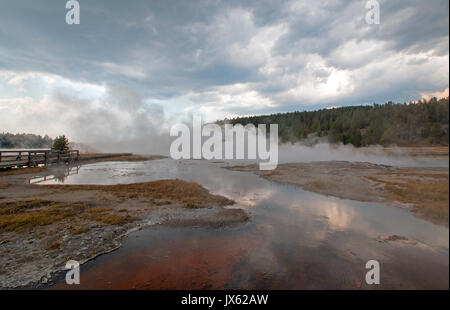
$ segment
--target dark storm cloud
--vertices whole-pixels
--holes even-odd
[[[54,74],[73,81],[105,85],[114,90],[121,85],[136,92],[135,98],[117,100],[127,109],[135,109],[133,102],[159,101],[163,110],[178,103],[180,111],[188,105],[204,107],[205,111],[218,111],[223,114],[248,114],[327,106],[417,99],[422,93],[441,91],[448,87],[448,70],[441,67],[448,65],[448,1],[390,0],[381,2],[381,25],[368,25],[365,21],[365,1],[236,1],[113,1],[109,0],[81,1],[81,25],[65,25],[65,1],[41,0],[37,1],[1,1],[0,20],[0,70],[15,72],[38,72]]]

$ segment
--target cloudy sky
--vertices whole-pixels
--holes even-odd
[[[153,136],[170,124],[194,112],[201,112],[208,121],[241,115],[316,109],[324,107],[417,100],[423,96],[448,94],[449,80],[449,0],[394,0],[380,1],[380,25],[366,24],[365,17],[367,12],[365,0],[295,1],[236,0],[218,1],[79,0],[81,21],[79,25],[65,24],[66,9],[64,0],[0,0],[0,132],[28,132],[53,135],[65,133],[73,140],[91,142],[107,139],[125,140],[142,137],[143,133]]]

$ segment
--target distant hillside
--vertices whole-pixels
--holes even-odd
[[[53,139],[46,135],[43,137],[39,135],[31,134],[18,134],[4,133],[0,133],[0,149],[13,148],[50,148],[53,143]]]
[[[344,107],[307,112],[295,112],[229,119],[217,122],[221,124],[228,123],[234,124],[239,123],[243,125],[251,123],[255,125],[275,123],[279,124],[279,136],[282,142],[295,142],[306,138],[311,135],[325,138],[332,142],[340,142],[357,146],[363,146],[376,144],[405,146],[422,145],[449,145],[449,97],[438,100],[434,97],[428,101],[424,99],[415,103],[395,104],[391,102],[381,105]]]

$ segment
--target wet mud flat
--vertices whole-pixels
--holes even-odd
[[[182,201],[171,210],[165,210],[166,223],[151,222],[142,229],[136,229],[120,238],[121,246],[105,255],[99,255],[81,265],[81,284],[76,286],[65,285],[64,272],[56,273],[51,282],[42,283],[37,287],[63,289],[315,289],[448,289],[448,228],[414,216],[408,209],[395,207],[385,203],[349,200],[305,190],[298,186],[277,182],[262,178],[250,171],[244,172],[225,169],[223,164],[204,161],[177,161],[163,159],[150,162],[135,163],[127,162],[97,163],[81,167],[78,174],[69,176],[63,181],[79,194],[111,195],[110,200],[138,200],[144,198],[134,197],[136,188],[121,197],[101,187],[107,185],[130,184],[131,188],[142,186],[135,184],[166,180],[179,180],[200,185],[212,195],[235,201],[234,205],[218,206],[216,210],[240,210],[242,217],[240,221],[208,224],[198,221],[203,211],[218,219],[214,212],[209,213],[209,207],[199,208]],[[365,284],[366,262],[374,259],[380,262],[381,270],[381,284],[376,286]],[[178,218],[177,210],[197,215],[197,221],[169,221]],[[97,248],[107,243],[91,240],[83,242],[96,244]],[[60,180],[48,180],[40,184],[60,184]],[[153,197],[156,204],[164,202],[162,197]],[[163,210],[170,206],[154,206],[155,210]],[[129,213],[142,212],[143,206]],[[52,186],[41,186],[47,190],[54,190]],[[103,229],[115,227],[106,224]]]
[[[128,235],[122,241],[122,246],[115,251],[90,261],[81,267],[81,284],[76,286],[65,285],[63,277],[50,288],[63,289],[448,289],[448,228],[416,217],[407,209],[394,207],[384,203],[364,202],[327,196],[304,190],[296,186],[267,180],[252,173],[227,170],[221,162],[161,160],[157,165],[147,166],[144,175],[135,173],[131,166],[98,166],[106,176],[117,175],[119,170],[128,172],[121,174],[123,181],[132,182],[146,178],[162,179],[176,177],[201,184],[212,192],[233,199],[237,203],[231,208],[241,208],[249,215],[249,221],[242,225],[218,227],[186,226],[171,227],[155,225]],[[381,285],[369,285],[365,282],[366,262],[373,259],[379,261],[381,268]],[[72,177],[74,183],[91,182],[95,179],[94,168],[82,174],[84,178]]]
[[[331,161],[323,161],[308,163],[291,163],[281,164],[273,171],[260,171],[257,165],[227,167],[231,170],[251,172],[267,180],[297,186],[307,190],[326,195],[352,200],[384,203],[398,207],[410,209],[416,216],[448,227],[449,219],[449,169],[444,167],[424,167],[402,168],[363,162]]]
[[[0,197],[0,288],[35,287],[52,282],[54,274],[64,269],[67,260],[76,260],[82,264],[102,254],[110,252],[120,247],[120,239],[132,232],[153,225],[220,227],[231,225],[237,225],[248,220],[247,214],[241,209],[227,209],[223,206],[233,205],[233,201],[222,196],[214,195],[196,183],[179,180],[167,180],[130,184],[97,186],[91,185],[41,185],[25,184],[31,174],[13,174],[2,178]]]

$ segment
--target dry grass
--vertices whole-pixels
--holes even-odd
[[[327,183],[327,182],[319,180],[314,180],[310,182],[307,182],[305,185],[306,188],[322,190],[325,189],[331,185]]]
[[[110,185],[51,185],[47,186],[68,190],[96,190],[105,191],[121,198],[130,199],[138,198],[147,200],[153,204],[157,205],[175,203],[191,203],[198,206],[213,205],[229,205],[235,202],[222,196],[212,194],[200,185],[194,182],[189,182],[177,179],[175,180],[163,180],[141,183]]]
[[[236,166],[231,166],[227,168],[229,169],[246,169],[247,167],[248,166],[240,165],[234,165]]]
[[[78,228],[75,228],[71,229],[71,233],[74,235],[82,234],[88,232],[89,230],[89,228],[87,227],[82,227]]]
[[[414,204],[414,211],[419,213],[428,218],[438,221],[443,221],[448,223],[449,217],[449,197],[448,182],[446,183],[429,184],[413,183],[409,183],[387,184],[385,187],[388,196],[392,199],[402,202]]]
[[[418,174],[413,171],[409,172],[404,172],[398,173],[398,179],[392,178],[389,181],[382,178],[369,177],[367,178],[378,183],[384,184],[384,187],[379,190],[382,195],[387,199],[415,205],[414,206],[414,212],[419,216],[437,223],[448,225],[449,217],[449,183],[448,174]]]
[[[0,233],[11,231],[24,232],[38,226],[44,226],[56,223],[67,221],[73,218],[82,219],[88,222],[96,222],[107,225],[121,225],[136,220],[127,214],[117,213],[109,208],[99,207],[95,207],[80,203],[67,203],[55,202],[44,200],[31,200],[29,201],[0,203]],[[86,232],[85,228],[71,230],[73,234],[78,234]]]
[[[8,215],[4,215],[0,217],[0,232],[9,231],[23,231],[27,228],[31,228],[37,226],[41,226],[48,225],[53,223],[75,215],[78,213],[72,210],[60,209],[55,209],[50,209],[36,211],[32,211],[16,214]]]
[[[8,215],[20,213],[26,211],[37,208],[50,206],[54,208],[75,207],[81,208],[85,206],[82,204],[64,203],[52,202],[47,200],[39,199],[34,200],[25,201],[17,202],[6,202],[0,204],[0,215]]]
[[[114,225],[123,225],[133,221],[137,219],[127,214],[126,215],[110,213],[102,213],[100,214],[92,214],[88,216],[84,217],[84,218],[105,224]]]
[[[271,171],[265,172],[263,173],[263,177],[268,177],[276,175],[281,175],[281,172],[277,170],[273,170]]]
[[[184,206],[185,208],[194,209],[201,208],[202,206],[196,204],[190,201],[186,201],[185,203],[184,201]]]
[[[108,211],[112,210],[110,209],[112,208],[98,207],[94,207],[87,210],[89,213],[102,213]]]
[[[59,249],[61,245],[61,243],[56,241],[56,242],[51,243],[47,248],[48,250],[52,250]]]

